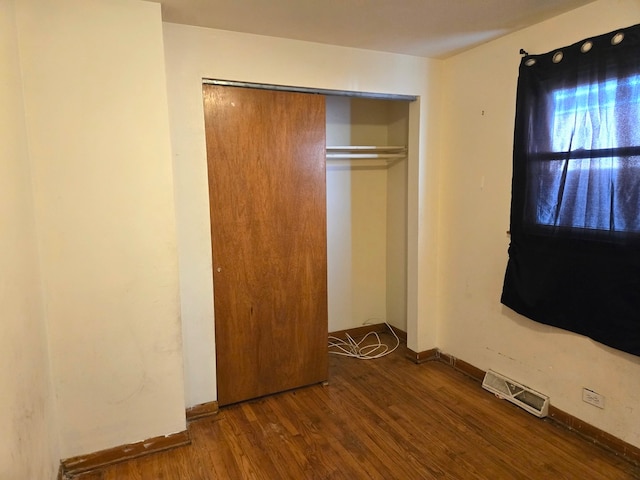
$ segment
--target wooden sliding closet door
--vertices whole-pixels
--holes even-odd
[[[325,157],[325,98],[319,95],[223,86],[203,85],[208,165],[214,285],[218,403],[223,405],[327,380],[327,327]]]

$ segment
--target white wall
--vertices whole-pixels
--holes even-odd
[[[50,383],[50,373],[42,299],[42,289],[38,261],[23,100],[13,0],[0,0],[0,113],[0,250],[0,364],[2,368],[0,381],[0,479],[52,479],[56,477],[59,458],[58,440],[56,431],[53,390]]]
[[[437,96],[441,62],[405,56],[165,23],[164,31],[176,194],[183,327],[184,337],[187,405],[195,405],[216,399],[213,305],[206,159],[201,84],[203,78],[208,78],[344,90],[413,95],[422,96],[411,109],[413,130],[409,139],[416,146],[409,167],[410,228],[414,240],[409,249],[411,298],[408,307],[410,347],[417,351],[435,346],[435,254],[437,200],[433,186],[437,185],[436,155],[438,138],[432,125],[437,117],[439,100]]]
[[[160,6],[154,3],[128,0],[16,0],[16,14],[23,73],[28,141],[31,156],[36,218],[45,295],[44,306],[47,317],[60,438],[60,454],[64,458],[184,430],[184,399],[177,257],[170,143]]]
[[[340,160],[327,162],[327,247],[329,333],[368,324],[386,321],[406,331],[406,303],[407,264],[406,212],[407,194],[406,161],[402,161],[392,167],[366,160]],[[327,145],[407,145],[408,102],[374,99],[365,99],[340,96],[327,96]]]
[[[578,335],[536,323],[518,315],[500,304],[500,296],[507,259],[513,135],[517,75],[521,48],[531,53],[543,53],[580,40],[640,22],[640,3],[636,0],[602,0],[448,59],[445,64],[445,144],[442,166],[439,276],[441,300],[437,344],[442,350],[483,369],[494,369],[550,396],[553,405],[636,446],[640,446],[640,382],[640,358],[619,352]],[[582,387],[593,389],[606,397],[604,411],[581,401]]]
[[[387,257],[387,283],[386,287],[387,299],[387,319],[390,324],[404,331],[407,330],[407,210],[407,163],[404,159],[390,166],[387,172]],[[405,102],[392,102],[390,108],[389,145],[407,145],[409,105]]]
[[[387,270],[386,293],[387,302],[386,317],[388,323],[406,332],[407,328],[407,213],[406,205],[407,201],[407,163],[404,159],[388,167],[387,174],[387,188],[386,209],[387,213],[386,234],[386,258]]]
[[[329,333],[337,331],[385,321],[387,308],[386,289],[387,264],[386,259],[386,209],[387,187],[386,171],[380,168],[356,170],[344,166],[327,164],[326,177],[327,201],[327,248]]]

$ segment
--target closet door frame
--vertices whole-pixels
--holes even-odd
[[[419,141],[420,97],[413,95],[395,94],[314,88],[289,85],[282,85],[246,82],[221,79],[203,78],[203,85],[213,85],[235,87],[240,87],[278,91],[308,93],[326,95],[388,100],[395,100],[411,102],[409,118],[408,162],[408,182],[410,183],[407,201],[408,216],[407,233],[407,343],[410,349],[415,342],[418,328],[417,316],[418,312],[418,296],[417,292],[418,280],[418,216],[419,212],[418,161]]]

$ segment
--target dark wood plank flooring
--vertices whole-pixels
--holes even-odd
[[[176,480],[243,479],[401,479],[603,479],[640,479],[640,468],[550,421],[539,419],[481,389],[481,385],[445,364],[434,362],[417,365],[406,359],[399,350],[386,358],[366,361],[330,356],[330,385],[317,385],[222,408],[218,415],[190,423],[191,445],[115,465],[74,477],[83,480],[161,479]]]

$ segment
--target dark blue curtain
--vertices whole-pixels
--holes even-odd
[[[540,55],[527,55],[522,59],[519,72],[514,141],[511,217],[511,242],[501,302],[515,311],[536,321],[579,333],[622,351],[640,355],[640,24],[592,38]]]

